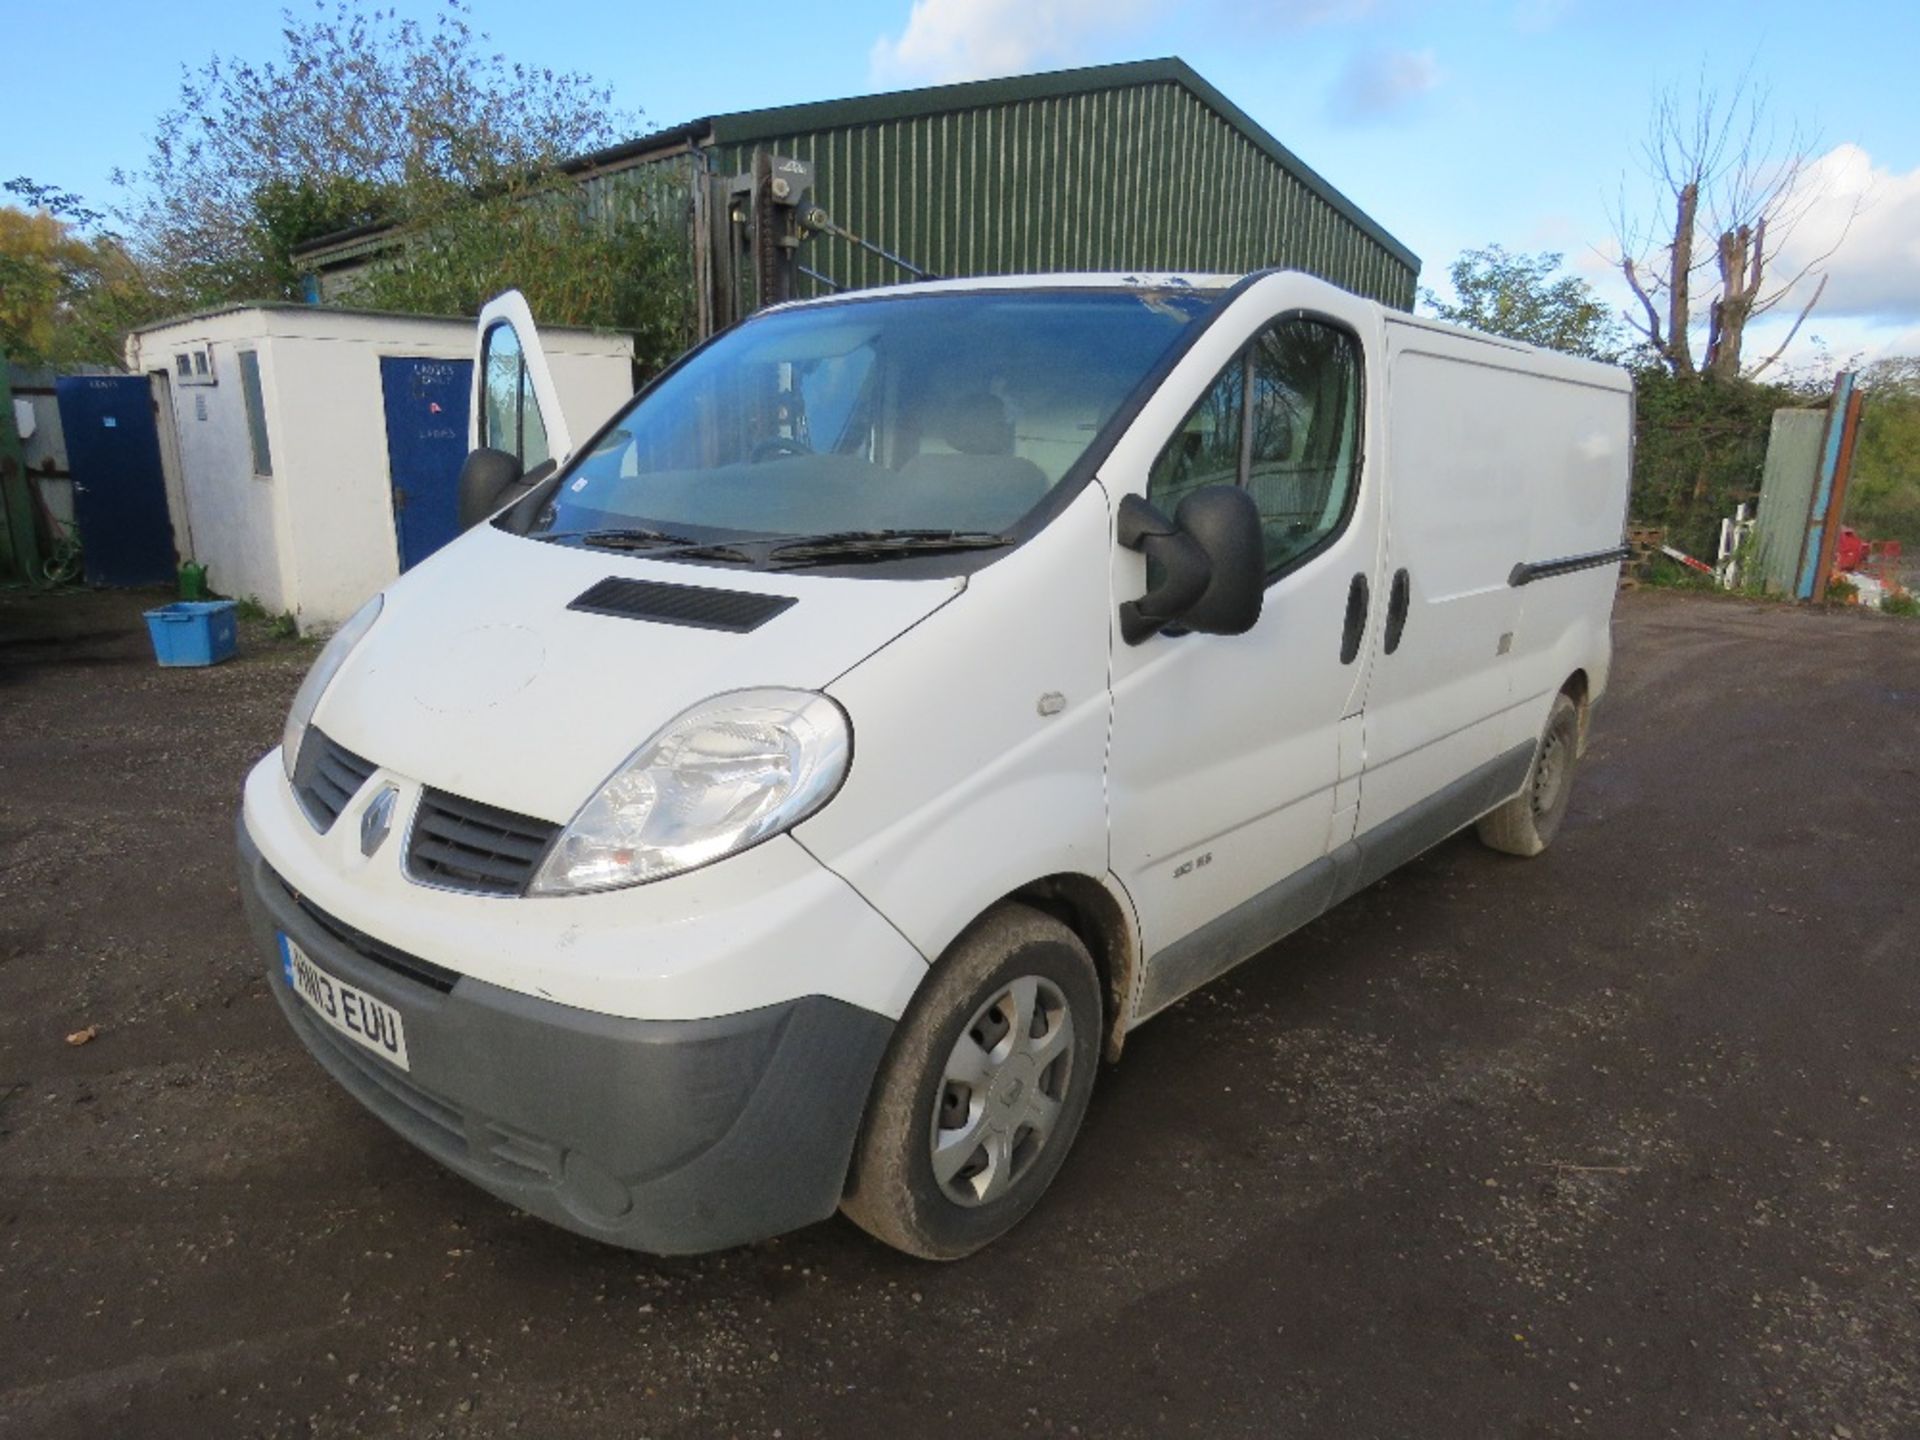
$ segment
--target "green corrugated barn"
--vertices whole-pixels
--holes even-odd
[[[941,276],[1082,270],[1240,272],[1271,266],[1296,267],[1399,308],[1412,308],[1419,259],[1181,60],[1161,59],[714,116],[577,159],[567,167],[594,206],[610,212],[639,209],[688,226],[690,269],[697,290],[706,261],[703,177],[745,173],[757,149],[810,162],[816,167],[814,198],[839,225]],[[807,241],[802,261],[844,287],[880,286],[904,278],[900,269],[844,240],[822,235]],[[301,252],[328,298],[386,241],[378,231],[316,241]]]

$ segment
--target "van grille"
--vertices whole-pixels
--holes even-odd
[[[570,603],[569,610],[739,633],[749,633],[796,603],[796,597],[613,577],[598,582]]]
[[[460,978],[456,972],[377,940],[331,915],[293,888],[268,866],[267,873],[305,916],[326,931],[331,937],[356,955],[394,974],[442,994],[451,993]]]
[[[296,758],[293,786],[297,799],[312,824],[322,833],[327,832],[343,808],[377,768],[373,763],[345,749],[316,728],[309,727]]]
[[[522,894],[562,826],[427,788],[422,794],[407,850],[407,872],[418,881],[454,889],[501,896]]]

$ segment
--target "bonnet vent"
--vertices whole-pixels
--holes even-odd
[[[795,597],[753,593],[608,576],[570,603],[569,610],[738,633],[751,632],[795,603]]]

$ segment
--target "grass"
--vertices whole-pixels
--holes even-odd
[[[1655,554],[1639,577],[1642,584],[1649,587],[1684,591],[1726,593],[1715,578],[1682,565],[1661,554]]]
[[[273,639],[298,639],[298,627],[294,616],[290,611],[276,615],[270,612],[255,597],[249,596],[236,599],[236,618],[242,621],[264,624],[267,636]]]

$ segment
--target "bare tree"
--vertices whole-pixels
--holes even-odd
[[[1744,77],[1725,95],[1701,79],[1690,99],[1670,90],[1661,95],[1642,151],[1645,170],[1659,194],[1650,216],[1631,213],[1623,188],[1615,218],[1618,264],[1641,309],[1626,318],[1675,376],[1752,377],[1776,362],[1817,303],[1825,286],[1824,266],[1839,242],[1780,279],[1775,266],[1798,223],[1823,196],[1810,178],[1811,144],[1796,128],[1782,140],[1770,117],[1767,92]],[[1782,344],[1759,362],[1743,368],[1742,350],[1748,326],[1810,280],[1815,283]],[[1704,326],[1697,312],[1702,291],[1706,294]],[[1694,355],[1697,337],[1705,342],[1697,363]]]

